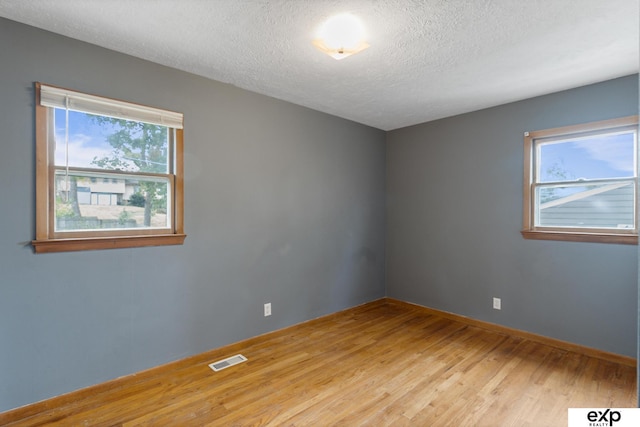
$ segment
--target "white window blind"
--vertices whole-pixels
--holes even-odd
[[[40,100],[41,106],[66,109],[127,120],[143,122],[158,125],[179,129],[183,129],[183,114],[166,110],[114,100],[97,96],[85,94],[65,89],[45,85],[41,85]]]

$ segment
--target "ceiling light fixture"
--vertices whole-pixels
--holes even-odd
[[[358,17],[348,13],[344,13],[330,18],[320,27],[317,33],[317,37],[313,42],[314,46],[319,50],[338,60],[345,58],[356,53],[360,52],[369,47],[369,44],[365,42],[364,38],[365,34],[364,27]]]

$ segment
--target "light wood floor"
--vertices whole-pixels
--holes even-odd
[[[404,305],[387,301],[372,303],[191,358],[187,362],[174,364],[171,369],[114,382],[111,390],[99,389],[79,394],[77,399],[46,407],[35,413],[28,408],[0,414],[0,424],[27,426],[46,425],[152,426],[261,426],[361,426],[566,426],[568,407],[634,407],[636,403],[635,369],[631,367],[567,351],[455,321]],[[206,364],[240,352],[250,361],[215,373]]]

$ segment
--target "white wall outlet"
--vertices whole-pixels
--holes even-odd
[[[264,316],[270,316],[272,314],[271,311],[271,303],[265,303],[264,306]]]
[[[501,310],[501,299],[499,298],[494,297],[493,300],[493,309],[500,310]]]

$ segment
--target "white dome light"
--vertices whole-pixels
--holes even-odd
[[[317,39],[313,40],[313,44],[321,51],[329,55],[338,60],[359,52],[370,46],[364,41],[365,35],[364,27],[360,19],[353,15],[348,13],[344,13],[330,18],[320,27],[317,33]]]

